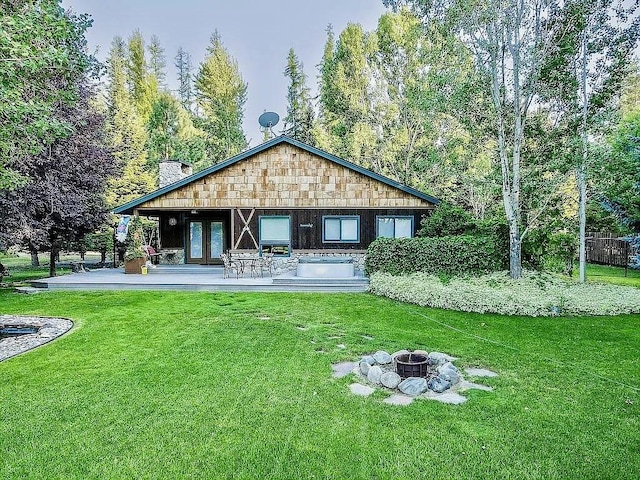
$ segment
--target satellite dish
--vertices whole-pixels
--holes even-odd
[[[258,120],[260,125],[264,128],[265,137],[264,140],[268,139],[267,138],[267,131],[270,132],[272,138],[276,136],[273,131],[273,127],[278,123],[279,119],[279,115],[274,112],[265,112],[261,114]]]
[[[274,112],[265,112],[261,114],[258,120],[260,125],[265,128],[269,128],[270,129],[278,123],[280,118],[278,114]]]

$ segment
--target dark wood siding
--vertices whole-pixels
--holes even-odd
[[[419,228],[422,217],[430,214],[430,209],[337,209],[256,209],[249,225],[250,230],[258,243],[259,241],[259,233],[258,224],[260,216],[290,216],[292,232],[292,249],[343,249],[364,250],[376,237],[376,216],[413,216],[414,235]],[[360,241],[356,243],[334,242],[323,242],[323,217],[328,215],[341,216],[359,216]],[[256,249],[253,241],[247,233],[242,234],[243,224],[236,211],[234,238],[237,239],[242,235],[238,249]],[[248,219],[251,209],[242,209],[243,216]]]
[[[162,248],[184,248],[184,243],[185,215],[181,212],[167,212],[162,214],[159,216],[160,232],[160,239]],[[169,224],[169,218],[175,218],[177,222],[174,226]]]

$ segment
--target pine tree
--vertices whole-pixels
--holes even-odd
[[[320,124],[325,133],[317,135],[319,145],[337,155],[368,168],[376,168],[378,141],[372,95],[370,87],[373,81],[371,65],[371,59],[375,49],[375,39],[365,33],[360,25],[350,23],[335,42],[331,26],[327,31],[327,40],[322,61],[320,65]]]
[[[113,41],[107,62],[109,82],[108,91],[108,120],[107,129],[109,141],[117,161],[118,175],[114,175],[110,183],[107,198],[108,206],[113,207],[119,205],[152,191],[156,183],[154,176],[147,169],[147,154],[145,147],[147,139],[146,130],[128,88],[126,47],[121,37],[115,37]]]
[[[242,128],[243,108],[246,101],[247,85],[240,74],[237,61],[229,55],[221,40],[220,36],[216,30],[212,36],[205,60],[201,64],[195,81],[197,103],[201,113],[199,125],[207,134],[207,154],[212,165],[242,151],[247,145],[245,134]]]
[[[144,123],[146,123],[151,112],[152,107],[158,94],[158,78],[154,75],[150,75],[145,53],[145,45],[144,38],[138,29],[129,37],[128,44],[128,56],[127,69],[129,89],[135,105]]]
[[[156,35],[152,35],[147,49],[149,53],[149,69],[151,74],[155,76],[159,86],[162,88],[166,88],[166,75],[165,71],[166,67],[166,59],[164,53],[164,49],[161,45],[159,39]]]
[[[178,93],[180,101],[184,109],[189,112],[192,112],[193,104],[193,82],[191,58],[190,54],[181,47],[179,47],[175,60],[175,67],[177,68],[178,76]]]
[[[145,46],[143,37],[139,30],[135,30],[128,40],[128,50],[127,77],[129,86],[129,90],[132,98],[136,104],[140,104],[145,94],[145,84],[147,80],[147,65],[145,53]]]
[[[283,74],[289,78],[289,84],[287,98],[287,114],[284,120],[284,125],[283,132],[288,136],[310,145],[315,145],[314,130],[315,114],[312,103],[309,89],[306,83],[307,78],[303,70],[303,65],[297,57],[293,49],[290,48],[287,59],[287,65]]]
[[[182,107],[180,103],[171,93],[165,91],[160,93],[153,107],[147,127],[149,135],[148,148],[150,163],[155,171],[160,160],[177,159],[197,164],[201,163],[204,158],[204,133],[194,126],[190,114]]]

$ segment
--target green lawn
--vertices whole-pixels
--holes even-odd
[[[0,262],[9,270],[11,275],[3,278],[0,288],[12,288],[16,286],[20,286],[27,285],[29,281],[49,277],[49,260],[48,253],[39,254],[39,261],[41,266],[31,266],[31,259],[29,254],[22,253],[18,256],[4,255],[0,253]],[[76,253],[61,253],[60,260],[63,263],[80,259],[80,255]],[[101,256],[97,253],[86,253],[85,259],[88,261],[99,261]],[[70,268],[65,268],[57,267],[56,274],[61,275],[71,273]]]
[[[627,269],[625,277],[625,270],[624,268],[592,264],[587,264],[587,282],[594,282],[607,283],[628,286],[632,286],[640,288],[640,270]],[[578,278],[578,270],[576,269],[574,274],[574,278]]]
[[[65,316],[77,322],[73,332],[51,344],[0,364],[0,479],[27,478],[331,478],[340,479],[483,478],[634,479],[640,477],[640,316],[577,318],[523,318],[461,313],[422,308],[368,295],[175,293],[169,292],[47,293],[27,296],[0,290],[0,313]],[[495,392],[469,391],[467,404],[452,406],[424,400],[403,408],[384,405],[382,392],[366,399],[349,394],[351,378],[331,379],[331,363],[381,349],[391,351],[405,348],[445,351],[459,357],[458,366],[485,366],[501,374],[484,382],[495,387]]]

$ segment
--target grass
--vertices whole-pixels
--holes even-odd
[[[587,282],[593,282],[606,283],[640,288],[640,270],[627,269],[626,276],[625,275],[625,268],[593,264],[587,264]],[[573,278],[577,279],[579,274],[577,268],[574,273]]]
[[[77,322],[71,333],[53,343],[0,364],[2,419],[0,426],[0,478],[339,478],[527,478],[634,479],[640,477],[640,368],[637,363],[640,346],[640,316],[530,318],[472,314],[422,308],[368,295],[182,293],[164,292],[45,293],[29,296],[15,294],[0,290],[1,313],[65,316]],[[348,393],[352,378],[331,379],[331,362],[352,359],[381,348],[390,351],[405,348],[445,351],[459,357],[458,366],[484,366],[500,373],[499,377],[483,381],[495,387],[495,392],[469,391],[467,404],[452,406],[424,400],[403,408],[385,405],[381,391],[366,399]]]
[[[5,277],[0,285],[0,288],[10,288],[27,285],[29,281],[44,278],[49,276],[49,260],[48,253],[39,254],[39,258],[40,266],[31,266],[31,258],[29,254],[21,253],[18,255],[5,255],[0,253],[0,261],[10,272],[10,276]],[[80,259],[80,255],[72,252],[68,253],[64,253],[60,255],[60,262],[67,262]],[[87,253],[85,257],[87,261],[100,261],[100,255],[96,253]],[[56,275],[63,275],[71,273],[71,269],[57,266],[56,271]]]

